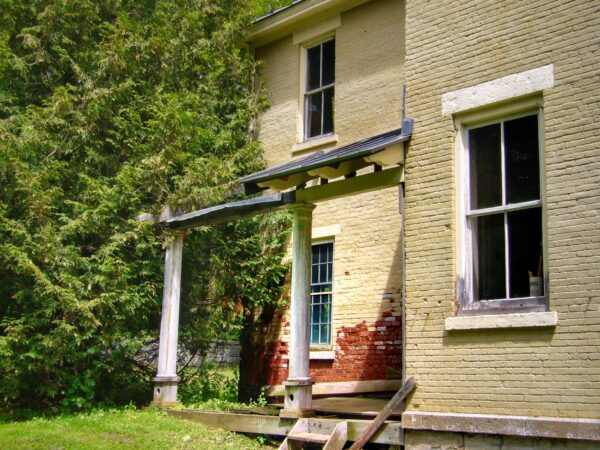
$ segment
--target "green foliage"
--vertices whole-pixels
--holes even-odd
[[[162,283],[162,247],[170,235],[134,218],[142,212],[160,212],[160,205],[211,205],[231,195],[231,183],[241,175],[262,168],[261,150],[250,131],[266,102],[251,87],[256,68],[249,55],[237,46],[251,19],[247,1],[213,0],[92,1],[88,0],[0,0],[0,404],[12,407],[82,409],[99,401],[121,403],[144,400],[151,391],[148,381],[154,369],[139,354],[157,339]],[[193,231],[186,240],[181,339],[186,355],[202,353],[207,339],[239,333],[244,314],[276,297],[286,268],[279,266],[287,219],[283,214]]]
[[[145,450],[160,449],[200,449],[204,450],[241,449],[257,449],[264,448],[259,442],[242,435],[218,429],[210,429],[200,424],[171,417],[164,412],[150,409],[142,410],[128,408],[124,409],[99,410],[73,415],[64,415],[52,418],[40,418],[18,423],[0,423],[0,448],[5,449],[101,449],[141,449]]]
[[[272,12],[278,9],[293,3],[292,0],[255,0],[256,16],[261,16]]]
[[[211,399],[228,403],[233,403],[237,402],[238,396],[238,382],[239,374],[237,368],[229,370],[223,369],[210,364],[205,364],[199,370],[194,371],[193,375],[188,377],[188,382],[179,387],[178,394],[178,399],[185,405],[189,406],[205,402]]]

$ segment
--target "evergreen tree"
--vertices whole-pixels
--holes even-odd
[[[147,397],[151,391],[148,383],[152,370],[139,355],[158,334],[163,264],[161,247],[169,238],[168,232],[134,218],[144,212],[160,213],[161,204],[206,206],[230,197],[235,178],[263,167],[260,148],[252,137],[253,124],[265,105],[263,97],[252,89],[256,66],[239,44],[251,20],[252,3],[241,0],[31,0],[0,0],[0,401],[9,407],[84,407],[99,401],[127,402]],[[182,344],[194,353],[208,339],[225,333],[236,334],[245,311],[276,298],[284,268],[279,265],[285,218],[275,216],[196,230],[186,237],[182,323]]]

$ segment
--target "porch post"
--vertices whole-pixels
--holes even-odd
[[[293,215],[293,253],[292,276],[291,315],[288,378],[284,383],[285,391],[284,409],[280,412],[280,416],[293,418],[310,416],[314,414],[312,407],[312,382],[309,371],[310,329],[310,292],[312,212],[315,207],[314,204],[299,203],[292,206]]]
[[[165,257],[164,287],[161,319],[158,364],[157,376],[153,380],[154,384],[153,405],[160,407],[168,407],[177,403],[177,384],[179,380],[176,370],[177,358],[179,311],[182,259],[184,231],[178,231],[173,240],[168,244]]]

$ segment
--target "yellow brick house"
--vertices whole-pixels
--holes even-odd
[[[403,432],[397,443],[408,449],[501,448],[597,448],[600,443],[600,131],[600,7],[593,1],[532,0],[528,2],[483,0],[440,2],[420,0],[301,0],[256,20],[246,43],[264,67],[259,82],[267,91],[270,107],[261,120],[259,133],[270,168],[240,180],[249,195],[268,188],[266,196],[169,220],[174,229],[218,215],[229,216],[286,206],[294,210],[292,306],[261,328],[261,345],[247,356],[243,373],[250,388],[286,384],[284,417],[311,415],[311,394],[350,385],[355,392],[388,382],[389,369],[415,379],[418,385],[400,418]],[[173,382],[164,362],[164,377],[156,382],[168,393]]]

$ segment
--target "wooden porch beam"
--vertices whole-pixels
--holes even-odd
[[[402,166],[355,177],[322,185],[296,190],[296,202],[301,203],[313,203],[352,195],[392,186],[397,186],[403,179],[403,167]]]

